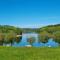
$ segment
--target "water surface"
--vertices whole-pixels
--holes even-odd
[[[47,41],[49,42],[45,43],[45,44],[40,42],[39,44],[38,41],[38,36],[40,36],[36,33],[24,33],[22,34],[22,38],[21,42],[17,43],[16,42],[12,45],[15,46],[19,46],[17,47],[22,46],[30,45],[29,42],[27,42],[28,37],[34,37],[35,39],[35,41],[32,45],[36,47],[46,46],[50,47],[54,47],[58,46],[58,42],[57,44],[52,38]]]

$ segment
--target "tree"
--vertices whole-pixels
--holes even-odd
[[[8,32],[10,33],[5,34],[5,40],[4,41],[7,45],[7,43],[11,43],[11,46],[14,42],[16,37],[16,34],[12,31]]]
[[[44,43],[48,42],[49,37],[49,33],[45,31],[44,31],[40,33],[38,38],[39,38],[38,42],[40,42]]]
[[[35,37],[28,37],[27,42],[28,42],[33,46],[32,44],[35,42]]]
[[[13,31],[18,34],[22,35],[22,30],[23,29],[12,26],[6,25],[0,25],[0,31],[2,31],[4,33],[9,33],[10,30]]]
[[[55,42],[59,43],[60,45],[60,32],[55,32],[54,34],[54,38]]]
[[[4,39],[4,33],[3,35],[2,31],[0,31],[0,45],[3,45]]]
[[[21,42],[22,38],[22,36],[17,35],[15,40],[17,43]]]

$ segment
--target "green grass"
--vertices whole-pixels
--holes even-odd
[[[12,47],[0,47],[0,60],[60,60],[60,48],[32,48],[22,47],[18,48]]]

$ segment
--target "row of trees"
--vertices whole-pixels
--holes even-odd
[[[48,39],[52,38],[54,41],[60,44],[60,24],[56,24],[58,25],[51,25],[44,27],[40,28],[39,35],[40,33],[39,37],[40,39],[38,40],[44,43],[48,42]]]
[[[59,43],[60,46],[60,32],[57,32],[53,34],[48,33],[45,31],[44,31],[40,33],[38,37],[38,43],[42,42],[43,43],[47,43],[49,39],[53,39],[55,42]],[[28,41],[33,47],[33,43],[36,41],[35,37],[30,37],[27,39],[27,43]]]
[[[6,25],[0,25],[0,31],[4,33],[9,33],[10,31],[14,31],[15,33],[19,35],[20,34],[22,34],[22,29],[17,27]]]
[[[20,39],[23,37],[17,37],[17,35],[22,35],[22,32],[30,30],[28,31],[32,32],[30,31],[39,33],[39,37],[37,38],[39,38],[38,42],[43,42],[44,43],[48,42],[48,39],[53,38],[53,40],[59,43],[60,43],[60,24],[56,24],[58,25],[51,25],[44,27],[43,27],[39,29],[24,29],[26,30],[19,28],[17,28],[13,26],[9,26],[7,25],[1,26],[0,24],[0,45],[3,45],[3,43],[7,43],[5,44],[10,43],[11,43],[11,46],[14,42],[14,41],[18,42],[22,41]],[[35,43],[35,41],[34,37],[30,37],[30,39],[29,37],[27,42],[30,42],[31,45],[34,41]]]
[[[8,33],[6,33],[0,32],[0,45],[7,44],[9,44],[10,42],[11,45],[15,42],[19,43],[21,41],[22,37],[23,36],[17,36],[17,34],[15,32],[11,31]]]
[[[11,43],[11,46],[14,42],[18,42],[16,43],[20,42],[20,41],[22,37],[23,36],[16,36],[18,35],[22,35],[22,30],[23,29],[12,26],[6,25],[0,25],[0,45],[3,45],[3,43],[7,44]]]
[[[38,42],[40,42],[44,43],[48,42],[48,40],[52,38],[54,41],[60,44],[60,24],[56,24],[58,25],[50,25],[45,27],[39,28],[41,29],[37,29],[37,32],[39,35],[38,39],[39,37]],[[32,43],[36,41],[32,38],[34,37],[32,37],[28,39],[28,43],[29,41],[31,45]]]

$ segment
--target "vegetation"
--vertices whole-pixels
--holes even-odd
[[[5,25],[0,25],[0,45],[3,45],[3,43],[11,43],[11,46],[13,42],[16,41],[17,43],[21,41],[22,40],[18,40],[22,38],[22,36],[20,37],[15,37],[18,35],[22,35],[22,31],[23,33],[34,32],[39,34],[39,41],[37,42],[43,42],[44,43],[48,42],[48,39],[53,38],[54,40],[55,41],[59,43],[60,43],[60,24],[56,24],[58,25],[51,25],[40,28],[32,28],[34,29],[30,28],[17,28],[13,26]],[[36,41],[33,40],[35,39],[30,38],[29,37],[27,42],[29,42],[31,44]]]
[[[0,60],[60,60],[60,48],[42,48],[44,47],[40,48],[33,48],[35,47],[31,48],[23,47],[18,48],[12,47],[0,47]]]
[[[29,42],[33,47],[33,43],[35,42],[35,37],[28,37],[27,42]]]
[[[10,33],[8,32],[13,31],[18,34],[22,34],[22,30],[23,29],[19,28],[13,26],[5,25],[0,25],[0,32],[6,33]]]
[[[44,43],[48,42],[49,36],[48,38],[48,33],[45,31],[44,31],[40,33],[38,38],[39,38],[38,42],[43,42]]]
[[[37,33],[39,29],[37,28],[22,28],[22,32],[25,33],[32,33],[30,32],[34,33],[33,32]]]
[[[4,43],[7,43],[5,44],[11,43],[11,46],[13,44],[16,37],[16,34],[12,31],[8,32],[10,33],[5,34],[4,39]]]
[[[22,35],[22,29],[19,28],[17,28],[13,26],[4,25],[4,26],[2,26],[0,25],[0,45],[3,45],[3,43],[8,44],[11,43],[11,46],[14,43],[15,40],[17,42],[17,41],[20,42],[20,39],[22,38],[22,36],[17,37],[17,35]],[[19,38],[21,38],[19,39]]]
[[[22,38],[22,36],[18,37],[18,35],[15,40],[17,43],[21,42]]]
[[[48,42],[49,37],[50,38],[53,38],[54,40],[55,41],[59,43],[60,43],[60,24],[56,24],[58,25],[51,25],[44,27],[40,28],[38,33],[39,33],[40,36],[38,37],[40,38],[39,41],[39,42],[43,42],[44,43]]]
[[[35,46],[35,48],[33,47],[29,48],[31,47],[2,47],[0,46],[0,60],[60,60],[60,47],[52,48],[44,47],[40,48],[36,48]],[[3,43],[7,44],[11,44],[11,46],[14,42],[15,40],[18,44],[21,40],[19,39],[22,39],[22,36],[18,37],[20,36],[16,36],[18,35],[22,35],[22,32],[26,32],[22,29],[11,26],[5,25],[4,26],[0,26],[0,45],[4,45],[3,44]],[[32,30],[32,32],[36,32],[39,33],[39,41],[37,42],[43,42],[44,43],[48,42],[48,39],[53,38],[54,40],[55,41],[59,43],[60,46],[60,24],[57,25],[52,25],[40,28],[41,29],[34,29],[36,30],[32,29],[31,30],[31,31],[27,29],[26,31],[27,33],[27,30],[31,32]],[[33,46],[32,44],[35,42],[35,38],[33,37],[29,37],[27,41],[28,42]]]
[[[60,32],[55,32],[54,35],[54,37],[53,37],[56,42],[60,44]]]
[[[46,32],[53,34],[56,32],[60,32],[60,24],[56,24],[58,25],[51,25],[44,27],[43,27],[39,29],[41,33],[43,31],[48,31]]]

